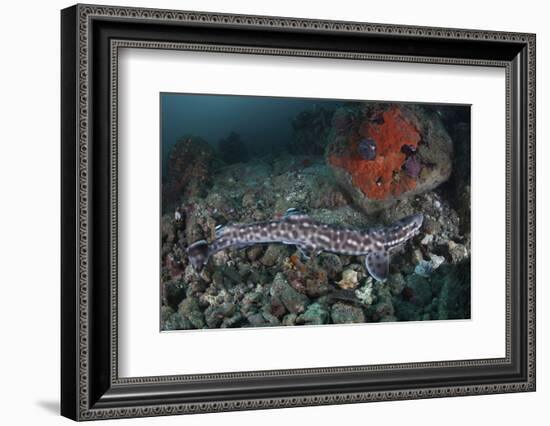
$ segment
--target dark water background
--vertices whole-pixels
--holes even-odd
[[[292,140],[292,119],[302,111],[317,108],[334,109],[341,105],[343,101],[317,99],[262,97],[247,96],[161,93],[161,118],[162,122],[161,137],[163,159],[167,158],[170,150],[177,141],[184,136],[188,135],[200,137],[216,148],[220,140],[226,137],[232,132],[238,133],[245,144],[254,152],[254,145],[261,146],[263,152],[270,150],[277,152]],[[163,161],[163,175],[165,172],[166,161]]]

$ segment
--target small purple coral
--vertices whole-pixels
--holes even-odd
[[[416,147],[412,145],[406,144],[401,147],[401,152],[405,153],[407,155],[411,155],[416,152]]]
[[[368,138],[364,138],[359,142],[358,149],[359,153],[361,157],[365,160],[374,160],[376,157],[376,153],[377,149],[376,142],[372,139]]]
[[[422,168],[422,165],[418,158],[414,155],[409,157],[408,157],[404,165],[405,170],[408,176],[414,178],[418,177]]]

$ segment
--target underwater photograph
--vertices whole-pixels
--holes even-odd
[[[470,273],[471,244],[470,223],[470,105],[351,100],[172,93],[160,93],[161,206],[160,241],[160,331],[180,330],[470,319],[471,292]]]

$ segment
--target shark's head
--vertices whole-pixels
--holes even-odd
[[[405,217],[384,228],[385,242],[386,249],[390,249],[397,246],[400,246],[413,237],[418,234],[423,223],[423,216],[422,212],[417,214]]]

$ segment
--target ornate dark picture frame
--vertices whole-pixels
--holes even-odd
[[[284,18],[82,5],[77,5],[61,11],[62,89],[62,270],[61,303],[62,337],[61,414],[75,420],[84,420],[376,401],[528,391],[535,391],[535,35],[527,34]],[[290,55],[361,60],[486,66],[506,69],[506,203],[506,354],[505,358],[350,367],[329,365],[325,368],[172,376],[123,378],[118,377],[117,278],[117,51],[122,47],[230,52],[243,54]]]

